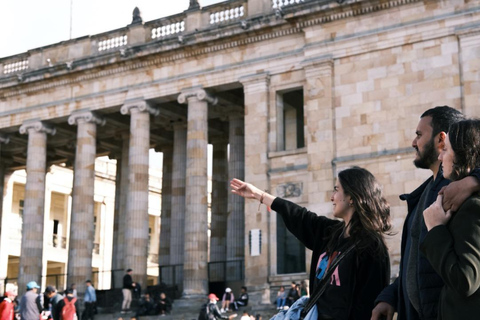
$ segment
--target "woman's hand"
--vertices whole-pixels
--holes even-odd
[[[262,191],[251,184],[242,181],[238,179],[235,178],[230,181],[231,192],[245,198],[252,199],[259,199],[261,195],[263,192]]]
[[[443,197],[442,195],[438,195],[436,201],[426,209],[425,209],[423,213],[426,226],[429,232],[433,228],[439,225],[445,225],[450,220],[451,216],[451,209],[445,212],[442,205]]]

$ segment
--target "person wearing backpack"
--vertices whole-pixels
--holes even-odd
[[[227,319],[231,319],[235,318],[238,314],[233,314],[229,316],[225,316],[221,314],[220,310],[218,309],[217,302],[220,299],[214,294],[212,293],[208,295],[209,302],[207,304],[203,305],[199,315],[198,320],[210,320]]]
[[[80,319],[79,310],[79,304],[77,298],[74,297],[72,289],[68,288],[65,292],[65,296],[58,304],[56,310],[57,314],[53,317],[61,320],[75,320]]]

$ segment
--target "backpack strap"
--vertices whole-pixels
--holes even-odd
[[[300,315],[300,320],[303,320],[319,299],[326,289],[327,286],[334,271],[340,262],[342,260],[355,248],[355,244],[352,245],[335,257],[335,258],[325,274],[309,300],[306,304]]]

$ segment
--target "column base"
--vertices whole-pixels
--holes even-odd
[[[185,295],[187,294],[182,294],[182,297],[174,302],[176,307],[184,309],[185,308],[190,308],[194,305],[196,309],[197,308],[203,304],[208,302],[208,298],[207,295],[201,294],[191,294]]]

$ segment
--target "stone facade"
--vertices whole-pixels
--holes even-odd
[[[66,119],[77,110],[96,112],[106,120],[105,126],[97,128],[97,155],[121,153],[123,144],[112,142],[124,132],[130,132],[130,156],[122,166],[128,173],[121,183],[127,200],[124,215],[118,222],[120,254],[141,273],[145,266],[140,247],[144,246],[145,216],[137,210],[144,210],[145,187],[134,183],[135,179],[145,179],[145,148],[171,146],[172,158],[170,259],[165,256],[168,251],[162,249],[161,258],[172,265],[183,263],[183,291],[186,298],[208,293],[205,281],[208,258],[207,235],[207,143],[219,134],[229,138],[228,124],[230,114],[243,114],[244,144],[244,179],[263,189],[280,193],[322,215],[330,215],[330,196],[337,171],[353,165],[365,167],[379,179],[391,206],[396,235],[388,239],[393,266],[392,276],[398,271],[400,233],[407,207],[398,198],[399,194],[411,191],[430,174],[414,168],[411,144],[420,113],[433,106],[448,105],[464,111],[468,116],[479,116],[480,1],[384,0],[319,1],[234,0],[203,8],[194,7],[178,15],[123,28],[108,33],[68,41],[0,60],[0,133],[11,140],[0,148],[6,171],[28,167],[27,159],[34,151],[27,147],[27,137],[19,135],[19,129],[25,121],[40,120],[57,129],[57,135],[46,137],[47,165],[58,163],[72,164],[74,153],[69,146],[78,138],[74,129],[66,125]],[[243,207],[230,202],[227,208],[241,208],[233,215],[244,219],[243,233],[244,251],[244,283],[249,287],[253,301],[269,302],[270,287],[307,277],[306,271],[296,274],[277,273],[277,216],[252,201],[246,201]],[[151,107],[149,119],[120,114],[121,107],[141,103]],[[252,254],[249,240],[252,234],[261,234],[260,251]],[[137,133],[143,138],[142,151],[133,157],[134,140]],[[120,224],[135,221],[139,230],[130,233]],[[226,248],[226,259],[238,259],[237,248]],[[303,137],[293,148],[292,131]],[[223,234],[214,231],[216,251]],[[128,241],[135,243],[139,250],[129,249]],[[299,93],[303,99],[303,106],[296,105]],[[238,243],[225,241],[226,245],[238,247]],[[242,228],[226,228],[235,234]],[[301,112],[296,116],[287,107]]]

